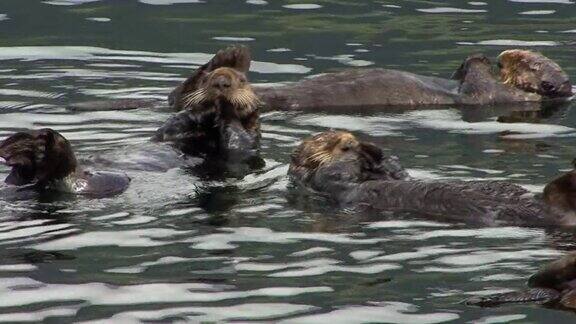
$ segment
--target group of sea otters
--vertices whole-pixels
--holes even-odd
[[[353,107],[417,106],[444,105],[483,105],[530,102],[568,101],[572,96],[572,85],[566,73],[554,62],[540,53],[517,49],[504,51],[498,57],[497,70],[485,55],[475,55],[467,57],[450,79],[426,76],[390,69],[357,69],[324,74],[297,82],[274,86],[250,85],[246,76],[251,62],[250,51],[242,45],[222,49],[169,94],[169,105],[178,111],[157,130],[151,141],[170,143],[178,152],[211,160],[215,157],[228,163],[252,165],[259,155],[260,129],[259,113],[264,110],[291,110],[314,111]],[[293,185],[310,195],[320,196],[349,211],[408,211],[424,216],[439,217],[489,225],[505,224],[576,226],[576,170],[571,171],[552,180],[540,195],[534,195],[518,185],[503,181],[424,180],[411,177],[395,156],[386,156],[379,147],[344,131],[327,131],[305,139],[293,152],[288,173]],[[123,173],[84,170],[79,164],[69,142],[55,130],[47,128],[18,132],[0,142],[0,161],[12,169],[5,181],[5,190],[32,191],[54,190],[95,197],[109,196],[121,193],[130,185],[130,178]],[[554,307],[576,309],[576,253],[568,255],[547,265],[529,280],[529,290],[472,298],[466,303],[481,306],[495,306],[507,303],[532,302]],[[104,109],[124,109],[112,103]]]

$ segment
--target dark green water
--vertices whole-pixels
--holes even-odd
[[[497,117],[514,107],[457,109],[445,107],[407,111],[391,110],[360,114],[296,114],[270,113],[263,115],[263,154],[268,164],[265,170],[242,179],[205,182],[177,167],[164,173],[126,170],[133,179],[130,189],[118,197],[99,200],[51,196],[23,202],[3,202],[0,211],[0,321],[90,322],[187,321],[246,321],[309,323],[385,322],[390,323],[503,323],[574,323],[576,314],[523,305],[484,310],[459,304],[469,296],[522,288],[527,277],[542,264],[574,248],[574,235],[567,230],[512,227],[485,228],[415,219],[396,220],[376,215],[351,216],[313,202],[304,203],[289,200],[285,175],[291,151],[304,136],[332,128],[348,129],[398,155],[414,176],[467,179],[507,179],[537,191],[562,170],[566,170],[575,155],[576,115],[572,106],[552,112],[535,124],[507,124],[495,122]],[[258,1],[108,0],[0,1],[0,137],[24,128],[54,127],[72,141],[81,160],[102,154],[120,161],[132,158],[170,113],[147,111],[73,113],[64,108],[71,102],[111,98],[163,98],[197,65],[206,62],[216,50],[239,41],[251,47],[255,61],[249,76],[253,83],[297,80],[307,75],[357,66],[379,66],[448,77],[465,56],[481,51],[493,57],[505,48],[528,47],[543,51],[576,79],[576,6],[569,0],[464,2],[460,1]],[[502,131],[517,131],[516,139],[500,137]],[[303,2],[311,9],[298,9]]]

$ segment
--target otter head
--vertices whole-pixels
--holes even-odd
[[[502,82],[511,85],[528,92],[533,92],[548,98],[554,98],[569,97],[573,95],[571,83],[566,73],[562,70],[558,64],[546,57],[540,53],[524,50],[513,49],[504,51],[498,56],[499,61],[500,75]]]
[[[543,192],[543,199],[546,204],[554,208],[561,213],[565,213],[567,217],[576,217],[576,170],[572,170],[556,178],[546,185]],[[576,224],[576,219],[572,220],[568,220],[564,223]],[[576,166],[576,160],[574,160],[572,165]]]
[[[310,184],[318,189],[336,182],[344,186],[358,184],[364,181],[382,179],[380,180],[402,179],[407,177],[405,170],[400,166],[395,157],[385,157],[381,149],[374,144],[360,141],[351,133],[340,131],[330,131],[321,133],[303,141],[297,148],[292,155],[289,173],[290,177],[297,182]]]
[[[77,162],[70,144],[64,137],[54,130],[46,128],[47,129],[34,130],[19,132],[7,138],[0,143],[0,157],[4,164],[12,168],[11,172],[5,180],[6,184],[17,185],[22,185],[34,183],[44,184],[56,180],[62,179],[69,175],[76,170]]]

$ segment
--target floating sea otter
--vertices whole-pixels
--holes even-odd
[[[570,253],[563,257],[544,266],[535,274],[529,278],[528,283],[529,289],[518,291],[471,298],[465,301],[466,304],[484,307],[494,307],[512,303],[530,303],[541,304],[549,307],[569,309],[576,312],[576,253]]]
[[[513,49],[504,51],[498,57],[499,75],[494,75],[490,60],[482,55],[469,56],[449,79],[427,76],[396,70],[376,68],[347,70],[339,73],[326,73],[293,83],[288,83],[278,86],[254,85],[253,89],[261,103],[262,110],[312,110],[388,106],[470,105],[481,105],[520,102],[539,102],[554,99],[567,99],[573,95],[571,83],[566,73],[553,61],[542,54],[527,50]],[[215,55],[224,58],[202,66],[199,70],[214,71],[216,66],[230,67],[245,74],[250,66],[249,51],[246,47],[235,46],[220,51]],[[95,101],[70,105],[70,109],[80,111],[103,110],[121,110],[148,107],[159,103],[147,100],[125,99],[113,101]],[[197,71],[169,94],[169,106],[179,111],[187,106],[186,99],[191,99],[190,94],[198,89],[195,86],[203,75]]]
[[[250,53],[246,47],[232,47],[220,51],[207,63],[198,68],[192,76],[179,86],[178,91],[174,91],[170,97],[170,104],[184,110],[168,120],[156,133],[154,139],[158,141],[170,141],[186,153],[203,153],[216,154],[227,160],[242,162],[253,159],[258,156],[260,135],[260,127],[258,106],[259,102],[250,85],[245,75],[250,65]]]
[[[296,184],[328,198],[340,206],[349,210],[372,209],[394,211],[407,211],[428,217],[434,217],[492,225],[503,223],[531,225],[576,225],[576,207],[573,202],[576,195],[576,171],[572,171],[554,180],[546,186],[542,200],[532,197],[528,191],[516,185],[502,181],[426,181],[411,178],[394,157],[385,157],[380,149],[372,144],[360,141],[352,134],[345,132],[330,131],[312,137],[303,141],[293,153],[289,171],[290,178]]]
[[[54,190],[98,197],[114,195],[123,192],[129,185],[130,179],[125,173],[119,173],[83,170],[78,164],[70,143],[59,133],[51,129],[32,130],[15,133],[0,143],[0,157],[5,165],[11,167],[11,171],[5,180],[6,184],[20,187],[24,186],[39,189],[48,188]]]
[[[153,139],[157,141],[171,142],[185,153],[201,154],[213,159],[235,162],[261,163],[258,156],[260,134],[259,129],[258,101],[243,73],[248,70],[250,63],[249,52],[244,48],[237,47],[218,52],[211,61],[200,67],[185,85],[187,96],[179,99],[184,105],[185,110],[170,118],[156,133]],[[16,133],[4,140],[0,145],[0,158],[13,169],[4,182],[15,186],[32,185],[37,188],[49,187],[63,191],[89,195],[100,196],[119,193],[125,190],[130,180],[126,175],[107,172],[91,172],[80,169],[70,144],[62,135],[50,128]],[[250,159],[257,161],[246,161]]]
[[[358,69],[320,75],[294,83],[277,86],[254,85],[254,90],[266,110],[312,110],[342,107],[442,105],[454,104],[469,105],[480,105],[519,102],[538,102],[549,99],[566,98],[572,96],[572,87],[568,77],[557,64],[542,54],[526,50],[513,49],[502,52],[499,56],[500,77],[495,76],[489,59],[482,55],[473,55],[467,58],[453,75],[452,79],[424,76],[402,71],[385,69]],[[178,110],[186,105],[181,100],[191,93],[187,85],[195,77],[192,76],[170,94],[169,104]]]
[[[248,70],[250,63],[250,53],[244,48],[237,47],[218,52],[211,61],[200,67],[184,86],[188,95],[179,99],[184,105],[185,110],[170,118],[156,133],[152,140],[164,142],[170,142],[185,153],[207,156],[214,165],[213,160],[219,161],[246,163],[250,168],[259,167],[264,163],[258,156],[260,135],[259,126],[258,101],[244,74]],[[6,165],[13,169],[5,181],[8,185],[21,186],[32,186],[36,188],[49,188],[67,192],[96,196],[105,196],[120,193],[126,189],[130,180],[126,175],[107,172],[91,172],[80,169],[70,144],[62,135],[50,128],[16,133],[4,140],[0,145],[0,157]],[[161,151],[157,158],[174,157]],[[146,161],[146,168],[150,169],[154,161]],[[102,163],[111,162],[103,159]]]

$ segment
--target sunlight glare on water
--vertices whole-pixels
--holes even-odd
[[[76,197],[39,197],[24,201],[4,201],[0,208],[0,322],[127,323],[144,321],[326,323],[438,323],[575,322],[572,313],[525,305],[482,309],[461,304],[465,298],[524,288],[526,279],[544,263],[574,249],[574,237],[568,230],[506,226],[486,228],[407,215],[350,214],[317,201],[300,201],[291,197],[286,174],[292,150],[306,136],[330,129],[346,129],[398,156],[410,173],[417,178],[507,180],[537,192],[562,170],[568,170],[576,152],[573,148],[576,117],[570,105],[547,113],[535,123],[502,123],[498,119],[519,107],[471,107],[462,110],[450,106],[326,113],[269,112],[262,114],[262,154],[267,167],[242,179],[225,178],[209,181],[167,160],[162,171],[146,168],[149,149],[156,149],[148,139],[171,113],[165,109],[141,109],[124,111],[74,112],[65,108],[73,103],[94,100],[137,98],[158,100],[162,107],[169,92],[218,50],[236,42],[251,47],[253,61],[248,76],[251,82],[274,84],[294,81],[316,74],[361,67],[383,67],[448,78],[468,55],[481,52],[493,58],[504,49],[520,47],[543,51],[576,79],[574,58],[576,9],[572,0],[521,0],[474,2],[448,1],[268,1],[132,0],[128,1],[76,0],[25,1],[5,0],[0,2],[0,122],[2,138],[24,128],[54,127],[71,141],[79,160],[97,167],[98,156],[114,160],[133,178],[129,189],[120,196],[100,200]]]

